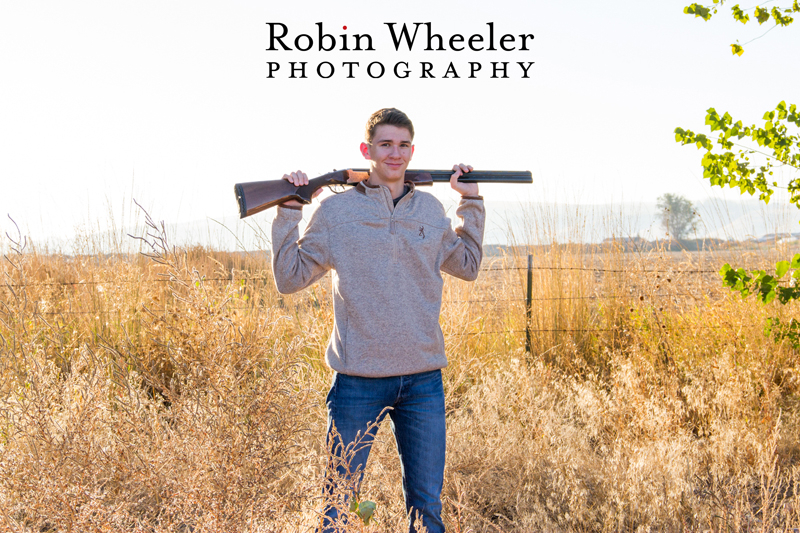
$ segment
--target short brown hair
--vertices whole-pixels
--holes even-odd
[[[367,143],[372,143],[374,136],[375,129],[380,125],[386,124],[398,127],[405,128],[409,131],[412,141],[414,136],[414,130],[412,122],[405,113],[395,108],[385,108],[377,111],[370,116],[366,126],[365,136]]]

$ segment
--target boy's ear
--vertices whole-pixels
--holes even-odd
[[[362,142],[360,146],[360,150],[362,154],[363,157],[368,160],[372,160],[371,159],[369,152],[369,145],[364,142]]]

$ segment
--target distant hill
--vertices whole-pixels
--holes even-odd
[[[521,242],[540,244],[552,242],[601,242],[609,238],[629,238],[638,237],[648,241],[663,240],[666,236],[658,221],[658,212],[655,203],[592,204],[587,205],[569,204],[524,204],[512,202],[487,202],[487,225],[485,242],[492,244],[511,244]],[[695,203],[700,218],[697,234],[689,237],[698,238],[743,241],[760,238],[769,234],[791,235],[800,232],[800,211],[786,202],[772,202],[768,206],[756,200],[746,200],[731,202],[714,199],[708,199]]]

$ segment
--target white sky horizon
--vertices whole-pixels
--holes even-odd
[[[519,201],[588,204],[648,203],[665,193],[678,193],[696,202],[715,197],[740,202],[739,191],[714,189],[702,178],[701,151],[675,143],[673,129],[678,126],[704,132],[705,109],[713,107],[751,124],[782,100],[799,104],[800,72],[788,66],[792,50],[800,50],[800,33],[796,25],[776,30],[746,46],[743,57],[731,56],[729,43],[750,41],[770,28],[752,22],[745,26],[732,21],[727,8],[708,23],[681,13],[686,1],[543,2],[527,1],[407,2],[401,5],[309,2],[108,2],[104,1],[0,3],[0,232],[12,230],[7,213],[35,240],[66,240],[108,215],[123,219],[134,197],[157,219],[171,224],[235,217],[237,211],[233,183],[277,178],[299,168],[310,174],[366,165],[358,150],[367,116],[378,108],[396,106],[409,114],[416,128],[413,168],[448,168],[461,161],[482,169],[531,170],[534,186],[481,186],[486,202]],[[534,61],[530,79],[454,79],[385,78],[267,79],[267,62],[316,62],[381,61],[388,69],[398,61],[408,61],[413,71],[421,60],[432,62],[439,77],[449,63],[481,62],[485,73],[491,61]],[[528,52],[395,52],[383,23],[431,22],[434,31],[443,35],[487,33],[486,22],[494,22],[495,34],[535,34]],[[370,33],[376,52],[268,52],[267,22],[285,23],[291,34],[315,34],[317,21],[330,33]],[[434,193],[446,203],[454,196],[446,187],[435,187]],[[258,221],[268,226],[271,210]]]

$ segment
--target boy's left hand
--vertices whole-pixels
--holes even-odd
[[[458,164],[453,166],[454,173],[451,177],[450,182],[452,188],[463,196],[478,196],[479,192],[478,183],[463,183],[458,181],[459,177],[473,170],[473,167],[469,165]]]

